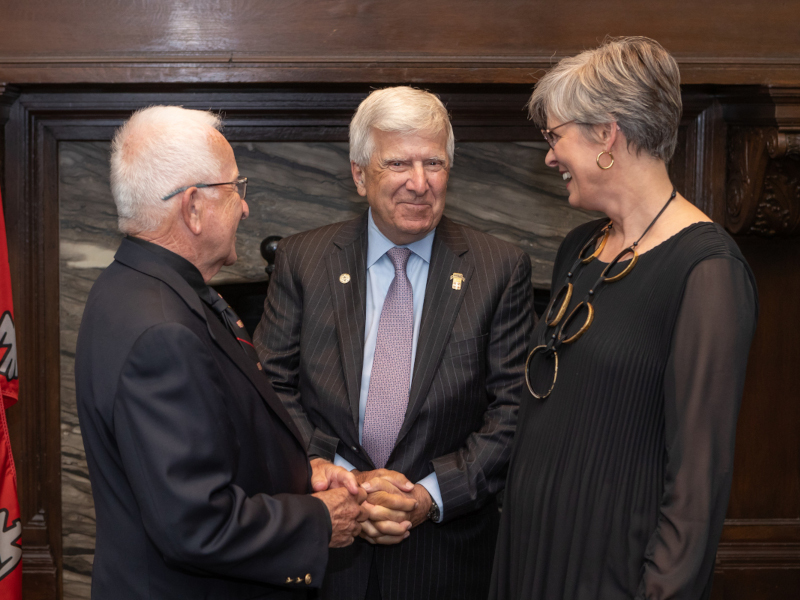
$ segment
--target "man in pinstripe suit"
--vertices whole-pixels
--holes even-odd
[[[331,461],[351,469],[369,492],[370,521],[363,524],[362,537],[349,548],[331,551],[321,596],[332,599],[486,598],[499,519],[495,495],[503,487],[522,387],[526,348],[532,325],[531,262],[526,254],[513,246],[442,217],[454,146],[452,129],[446,110],[436,96],[407,86],[374,91],[360,106],[350,126],[352,172],[359,194],[366,197],[371,209],[358,218],[289,237],[280,243],[263,317],[255,333],[255,345],[274,388],[302,431],[314,461]],[[408,336],[384,329],[389,310],[399,310]],[[397,430],[380,430],[396,416]],[[407,261],[398,267],[397,255]]]

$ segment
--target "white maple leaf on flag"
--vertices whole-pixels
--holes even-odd
[[[15,326],[12,318],[10,312],[6,311],[0,320],[0,374],[10,381],[18,378],[17,353]]]
[[[4,578],[16,568],[22,557],[21,539],[22,533],[21,519],[15,519],[7,528],[9,514],[8,510],[4,508],[0,508],[0,581]]]

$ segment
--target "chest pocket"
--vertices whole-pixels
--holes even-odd
[[[480,353],[484,348],[488,334],[462,340],[457,340],[449,342],[444,354],[443,358],[451,358],[460,356]]]

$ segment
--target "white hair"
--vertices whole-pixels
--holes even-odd
[[[359,106],[350,124],[349,130],[350,148],[350,160],[362,167],[367,167],[375,148],[372,130],[376,129],[386,132],[397,132],[407,134],[429,133],[434,135],[446,130],[447,136],[446,149],[450,167],[454,161],[454,136],[448,113],[438,96],[428,92],[407,86],[398,86],[373,91]]]
[[[165,201],[161,198],[185,186],[200,183],[216,183],[222,167],[212,144],[214,131],[222,130],[222,121],[219,116],[207,111],[190,110],[175,106],[152,106],[138,111],[116,132],[111,148],[111,190],[117,209],[119,230],[125,234],[157,230],[172,211],[178,195]]]

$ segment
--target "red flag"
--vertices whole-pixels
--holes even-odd
[[[18,384],[17,351],[5,225],[2,207],[2,197],[0,197],[0,397],[2,401],[0,405],[0,598],[10,600],[22,600],[22,550],[21,541],[22,527],[17,493],[16,474],[10,443],[5,410],[18,400]]]

